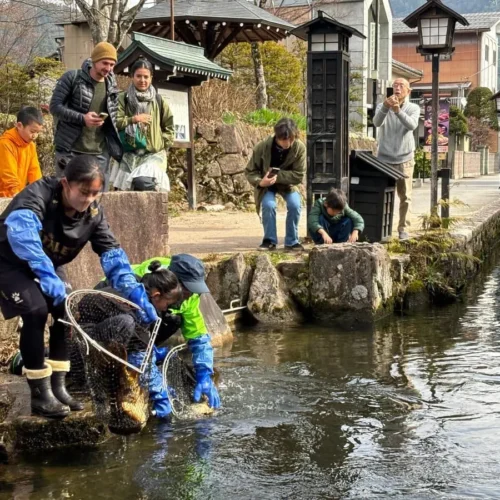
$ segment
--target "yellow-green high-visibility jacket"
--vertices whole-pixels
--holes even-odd
[[[170,309],[172,313],[182,316],[182,322],[181,331],[185,339],[189,340],[197,338],[208,333],[202,313],[200,309],[200,294],[192,294],[189,298],[181,303],[178,309]],[[148,272],[148,267],[151,262],[157,260],[166,268],[170,265],[171,257],[155,257],[138,264],[132,266],[133,272],[138,276],[142,278]]]

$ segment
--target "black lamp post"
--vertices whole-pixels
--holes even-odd
[[[362,33],[337,21],[320,10],[316,18],[294,29],[291,33],[308,41],[307,68],[307,152],[308,156],[307,183],[307,205],[308,213],[317,197],[325,195],[331,187],[340,188],[349,193],[349,162],[348,139],[350,69],[349,38],[354,35],[362,38],[366,38]]]
[[[438,135],[437,131],[439,102],[439,63],[440,55],[454,52],[453,39],[456,21],[465,26],[469,25],[468,21],[462,16],[446,6],[439,0],[427,0],[427,2],[404,19],[403,23],[412,28],[418,27],[419,43],[416,49],[421,55],[432,54],[432,132],[431,155],[431,214],[437,214],[437,205],[438,199],[437,195],[438,169]]]

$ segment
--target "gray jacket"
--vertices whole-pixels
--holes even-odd
[[[91,62],[89,58],[82,65],[81,70],[72,70],[64,73],[57,83],[50,102],[50,111],[55,119],[55,130],[54,143],[57,151],[70,152],[76,141],[81,135],[82,129],[85,125],[84,116],[89,110],[94,94],[94,87],[90,74]],[[107,101],[106,106],[109,117],[102,126],[106,139],[108,153],[119,162],[122,156],[122,148],[116,125],[118,102],[118,90],[114,76],[111,72],[106,78]]]
[[[420,114],[420,107],[416,104],[410,103],[408,98],[400,109],[399,113],[395,113],[392,109],[387,108],[382,104],[378,104],[373,121],[374,125],[379,128],[378,145],[378,159],[387,163],[394,164],[400,164],[412,160],[414,156],[415,144],[413,131],[418,127]]]

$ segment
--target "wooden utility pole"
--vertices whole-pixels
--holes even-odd
[[[171,40],[175,42],[175,26],[174,7],[174,0],[170,0],[170,24]]]

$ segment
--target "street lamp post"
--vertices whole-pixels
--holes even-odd
[[[423,55],[430,54],[432,58],[432,131],[431,154],[431,214],[437,215],[438,193],[437,185],[438,181],[438,135],[437,131],[439,103],[439,67],[440,55],[454,52],[453,41],[456,21],[465,26],[469,24],[467,20],[459,14],[447,7],[439,0],[428,0],[425,4],[406,17],[403,21],[409,28],[418,28],[419,44],[416,50]]]

